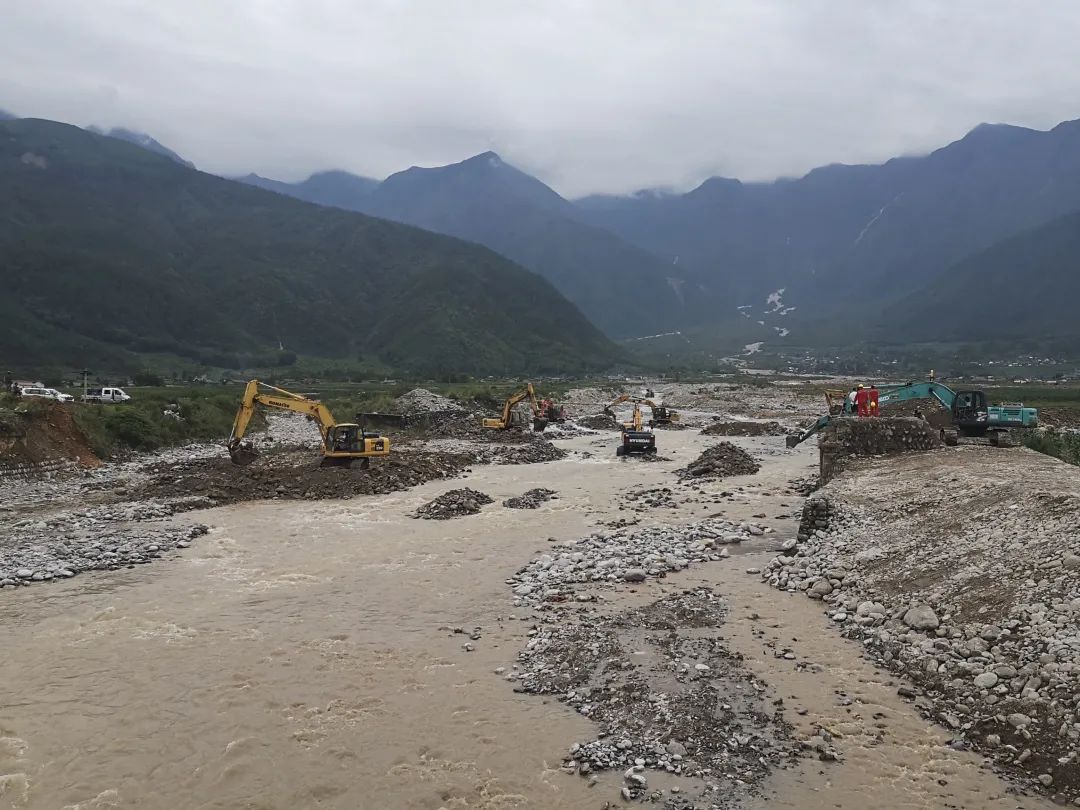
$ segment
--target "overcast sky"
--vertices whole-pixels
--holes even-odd
[[[955,139],[981,121],[1006,122],[1044,129],[1080,115],[1080,0],[533,0],[435,0],[409,3],[384,0],[3,0],[0,9],[0,106],[20,115],[144,130],[209,172],[298,179],[315,170],[336,167],[379,178],[410,165],[442,165],[490,149],[569,196],[652,187],[688,188],[711,174],[756,179],[795,175],[829,162],[877,162],[898,154],[922,153]]]

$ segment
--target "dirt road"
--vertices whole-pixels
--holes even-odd
[[[613,434],[592,434],[559,442],[571,455],[545,464],[482,466],[460,478],[430,482],[406,491],[341,501],[249,503],[176,516],[178,526],[198,519],[211,532],[159,565],[87,574],[61,582],[0,592],[0,682],[10,685],[0,710],[0,808],[336,808],[596,810],[621,801],[622,772],[603,772],[592,781],[560,770],[570,745],[597,737],[594,722],[555,699],[518,692],[507,678],[546,610],[514,605],[509,580],[534,556],[614,523],[673,527],[717,513],[732,521],[755,520],[775,531],[734,547],[729,556],[640,583],[603,583],[597,615],[615,615],[697,587],[712,589],[727,605],[720,640],[768,690],[761,700],[778,701],[794,743],[827,733],[840,761],[821,761],[814,750],[762,781],[746,806],[817,808],[1041,808],[1046,800],[1017,797],[973,755],[948,748],[946,735],[922,720],[896,694],[896,682],[861,659],[859,646],[830,631],[827,618],[801,596],[779,593],[745,570],[762,566],[779,543],[794,536],[801,501],[785,485],[813,471],[815,449],[786,450],[780,437],[734,438],[762,461],[758,474],[676,488],[675,472],[715,441],[688,430],[660,434],[662,462],[616,461]],[[495,499],[478,514],[446,521],[414,520],[415,509],[442,493],[466,485]],[[722,806],[725,788],[692,800],[705,780],[646,773],[668,807]],[[539,486],[560,494],[534,511],[503,508],[500,502]]]

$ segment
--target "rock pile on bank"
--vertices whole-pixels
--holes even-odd
[[[368,469],[356,462],[350,467],[320,467],[318,457],[306,451],[266,455],[249,466],[237,467],[226,457],[204,458],[180,465],[162,465],[138,490],[142,497],[170,498],[182,493],[189,497],[203,497],[211,505],[270,499],[323,500],[395,492],[429,481],[455,476],[477,460],[473,455],[395,451],[389,456],[372,460]]]
[[[721,421],[717,420],[711,423],[701,430],[702,435],[721,436],[786,436],[788,431],[776,421]]]
[[[500,464],[531,464],[558,460],[567,456],[567,451],[557,447],[548,439],[537,433],[525,433],[520,441],[504,445],[494,445],[478,450],[479,460],[482,462]]]
[[[413,517],[425,519],[444,520],[467,515],[478,514],[482,506],[495,502],[492,498],[486,494],[470,488],[462,488],[449,491],[417,509]]]
[[[68,578],[89,570],[115,570],[153,562],[171,551],[188,547],[197,538],[207,533],[208,528],[201,524],[179,527],[142,526],[134,528],[74,517],[62,523],[26,520],[16,524],[13,528],[16,533],[0,552],[0,588],[16,587]]]
[[[405,416],[415,416],[433,414],[459,414],[466,411],[461,405],[449,398],[422,388],[416,388],[398,397],[394,403],[395,412]]]
[[[691,564],[721,560],[728,556],[725,545],[741,543],[766,534],[772,530],[753,523],[738,523],[721,519],[710,519],[681,526],[641,528],[637,530],[621,529],[594,533],[576,541],[559,544],[532,561],[509,580],[517,605],[571,600],[592,601],[596,587],[609,588],[622,583],[637,583],[664,577],[668,573],[685,569]]]
[[[537,509],[544,503],[558,496],[556,491],[544,488],[537,488],[526,491],[523,495],[507,499],[503,501],[503,506],[508,508],[519,509]]]
[[[772,586],[820,600],[843,634],[858,640],[875,660],[910,679],[916,685],[905,692],[928,715],[1005,768],[1022,774],[1063,804],[1080,797],[1080,661],[1080,470],[1028,451],[969,446],[944,454],[899,456],[858,462],[807,505],[798,543],[790,541],[762,574]]]
[[[592,430],[620,430],[620,424],[613,415],[605,413],[600,413],[579,418],[575,420],[580,426]]]
[[[685,469],[680,471],[680,475],[685,478],[721,478],[731,476],[757,473],[761,466],[749,453],[729,442],[721,442],[705,451]]]

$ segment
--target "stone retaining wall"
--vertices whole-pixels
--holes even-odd
[[[941,446],[940,432],[922,419],[911,417],[843,417],[833,419],[823,432],[819,442],[820,456],[820,481],[825,483],[832,479],[842,468],[844,458],[855,456],[885,455],[905,452],[933,450]]]
[[[30,480],[67,472],[77,469],[79,465],[78,461],[66,459],[55,459],[37,463],[0,459],[0,482],[12,480]]]

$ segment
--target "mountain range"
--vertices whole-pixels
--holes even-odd
[[[227,216],[251,223],[252,211],[301,202],[316,204],[289,209],[310,228],[307,238],[298,230],[246,231],[234,249],[266,254],[261,240],[278,245],[284,232],[298,242],[288,250],[314,250],[316,264],[342,260],[341,248],[316,235],[350,211],[356,222],[399,222],[483,246],[512,261],[496,272],[501,282],[526,268],[554,285],[540,295],[545,305],[529,315],[528,334],[553,337],[544,312],[556,313],[590,349],[581,356],[590,368],[623,357],[588,325],[571,317],[556,289],[605,333],[641,354],[720,354],[760,340],[774,347],[824,347],[857,343],[980,342],[1008,335],[1063,340],[1080,349],[1080,331],[1067,303],[1080,272],[1080,133],[1080,122],[1073,120],[1045,132],[1006,125],[981,125],[957,141],[927,155],[895,158],[879,165],[827,165],[798,178],[757,184],[713,177],[683,195],[647,190],[625,196],[595,195],[571,201],[490,151],[449,166],[407,169],[381,181],[332,169],[295,184],[247,174],[237,183],[192,172],[207,195],[229,199]],[[441,317],[435,302],[447,302],[453,314],[477,305],[482,327],[457,341],[470,350],[441,357],[435,365],[465,364],[500,344],[489,362],[508,369],[516,343],[505,336],[514,328],[495,314],[514,310],[516,294],[489,275],[469,292],[444,268],[430,278],[425,267],[402,271],[399,285],[380,287],[397,312],[408,312],[412,333],[453,332],[462,322]],[[100,182],[98,202],[125,212],[126,228],[145,228],[138,218],[197,220],[196,207],[164,194],[155,175],[114,168],[119,189]],[[396,355],[388,319],[378,327],[340,342],[355,351],[420,363],[422,338],[415,337],[406,353]],[[148,135],[115,128],[106,140],[138,146],[188,171],[190,163]],[[250,323],[241,337],[198,345],[211,352],[228,345],[271,346],[275,342]],[[188,229],[183,249],[195,256],[217,231]],[[443,249],[454,255],[477,248],[449,239],[430,243],[429,265]],[[125,195],[163,207],[139,212]],[[98,158],[85,153],[79,172],[96,167]],[[564,357],[579,351],[568,343],[551,355]],[[258,186],[259,198],[243,197],[242,186]],[[359,303],[366,327],[378,316]],[[327,344],[300,350],[327,357]],[[81,226],[73,213],[64,226],[75,232]],[[485,267],[498,263],[491,253],[480,252]],[[288,344],[303,345],[306,339],[293,331]],[[99,259],[113,248],[103,235]],[[289,271],[274,267],[284,288]],[[15,202],[14,220],[27,215]],[[385,258],[396,268],[401,255]]]
[[[208,366],[243,367],[294,363],[297,356],[425,374],[565,373],[603,370],[624,360],[621,352],[545,280],[479,245],[355,213],[313,205],[194,170],[153,148],[51,121],[20,119],[0,122],[0,348],[0,354],[19,366],[103,364],[111,368],[134,367],[144,357],[185,358]]]
[[[341,172],[319,173],[296,185],[249,175],[241,181],[313,202],[358,211],[482,244],[546,277],[604,331],[614,338],[627,338],[675,329],[708,316],[711,290],[704,280],[687,275],[681,268],[606,230],[582,221],[577,208],[541,182],[508,164],[491,151],[456,164],[435,168],[413,167],[379,182]]]
[[[379,182],[341,172],[325,173],[295,185],[248,176],[242,180],[314,202],[356,210],[482,243],[545,276],[612,338],[629,338],[673,331],[734,343],[764,339],[779,344],[849,342],[851,333],[883,341],[942,340],[957,330],[924,323],[919,330],[882,318],[903,300],[930,297],[955,266],[1018,234],[1080,209],[1080,122],[1073,121],[1046,132],[1005,125],[981,125],[959,140],[925,156],[896,158],[879,165],[830,165],[798,178],[758,184],[713,177],[684,195],[647,190],[626,196],[595,195],[571,202],[490,152],[450,166],[426,169],[414,167]],[[1019,300],[999,292],[986,297],[998,303],[977,317],[954,313],[969,340],[987,339],[999,318],[1028,317]],[[1062,269],[1034,259],[1019,270],[1012,282],[1045,289]],[[1043,321],[1047,333],[1071,327],[1071,321]]]

